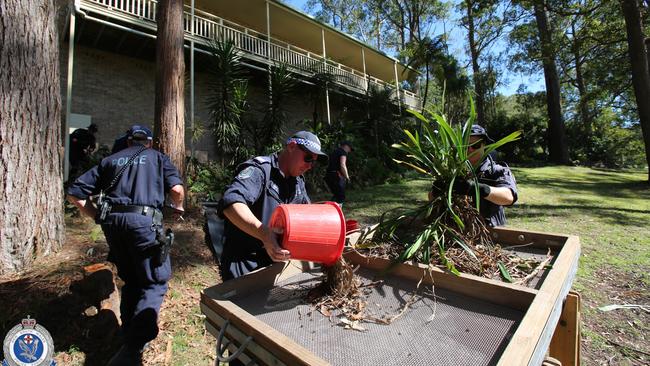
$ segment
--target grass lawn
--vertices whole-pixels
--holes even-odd
[[[627,173],[576,167],[544,167],[540,168],[513,168],[519,190],[519,199],[515,206],[505,209],[509,227],[546,232],[572,234],[580,236],[582,251],[577,278],[573,287],[583,296],[583,360],[586,365],[612,364],[623,365],[650,365],[650,315],[640,310],[617,310],[603,313],[598,307],[611,304],[650,304],[650,187],[642,181],[648,177],[645,173]],[[350,190],[344,209],[347,216],[368,223],[376,222],[379,215],[393,208],[425,200],[428,184],[425,180],[411,180],[397,184],[387,184],[363,190]]]

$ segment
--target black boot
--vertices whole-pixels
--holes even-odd
[[[142,358],[143,348],[138,348],[128,347],[127,345],[123,345],[108,362],[107,366],[142,366]]]

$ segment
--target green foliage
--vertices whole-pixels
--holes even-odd
[[[270,102],[261,121],[250,121],[244,127],[253,146],[254,153],[259,156],[270,151],[277,151],[277,143],[283,132],[284,126],[287,120],[286,102],[290,94],[296,89],[297,81],[288,70],[286,64],[281,64],[271,67],[271,77]]]
[[[217,153],[223,158],[228,153],[236,159],[241,147],[239,139],[242,128],[242,122],[241,117],[247,108],[246,100],[248,89],[248,84],[244,67],[240,62],[241,56],[234,43],[230,40],[224,40],[214,39],[210,45],[211,63],[208,71],[214,79],[208,84],[211,91],[207,100],[212,120],[212,127],[215,138]]]
[[[188,169],[187,176],[187,183],[189,195],[192,202],[196,203],[204,201],[217,201],[225,189],[232,179],[233,171],[231,168],[224,168],[220,165],[213,162],[205,164],[194,162],[192,170]]]
[[[94,242],[98,241],[102,236],[103,232],[101,226],[99,225],[95,225],[91,231],[90,236],[91,240]]]
[[[525,163],[541,162],[546,161],[546,133],[548,121],[545,96],[544,92],[515,94],[509,97],[499,97],[495,99],[497,113],[486,125],[489,135],[493,138],[506,135],[511,131],[522,130],[521,141],[516,144],[507,144],[498,149],[498,159],[510,163],[516,162]]]
[[[399,260],[403,261],[416,258],[420,260],[430,255],[423,255],[433,246],[438,248],[440,259],[454,273],[453,265],[446,260],[445,252],[449,245],[458,245],[475,258],[470,246],[464,242],[463,235],[466,224],[460,216],[467,217],[457,210],[463,209],[462,198],[453,194],[453,187],[456,179],[476,178],[473,167],[469,160],[468,149],[472,124],[477,120],[473,102],[470,97],[470,116],[464,124],[451,126],[444,115],[430,110],[425,111],[430,119],[415,111],[408,111],[420,120],[420,132],[405,129],[406,140],[392,146],[403,153],[405,160],[394,160],[398,163],[408,167],[430,180],[432,184],[432,200],[413,208],[406,208],[389,218],[382,217],[378,230],[380,237],[392,237],[401,225],[421,221],[422,227],[413,235],[414,239],[408,242]],[[514,132],[492,144],[486,145],[484,149],[476,150],[470,154],[483,153],[476,165],[496,149],[519,138],[520,132]],[[477,183],[474,202],[478,211],[479,195]]]
[[[593,131],[588,145],[583,142],[585,138],[582,127],[575,123],[569,125],[568,135],[572,147],[571,156],[574,161],[584,165],[597,166],[609,168],[642,168],[646,165],[644,145],[639,125],[623,125],[621,120],[610,111],[602,114],[593,121]]]

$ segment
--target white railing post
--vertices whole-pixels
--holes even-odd
[[[396,92],[398,104],[398,107],[401,115],[401,98],[400,93],[398,76],[397,69],[397,62],[398,61],[394,60],[394,66],[395,80]]]
[[[324,28],[321,28],[323,57],[324,71],[326,73],[328,73],[328,67],[327,63],[326,52],[325,35]],[[326,80],[325,85],[326,106],[327,112],[327,119],[328,125],[331,125],[330,113],[329,92],[328,87],[328,83]]]

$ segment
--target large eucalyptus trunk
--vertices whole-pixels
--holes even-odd
[[[475,39],[475,34],[476,30],[474,25],[473,2],[474,1],[466,0],[467,14],[468,40],[471,58],[475,93],[476,111],[478,124],[485,126],[485,92],[483,86],[483,77],[481,73],[479,62],[479,53]]]
[[[648,175],[648,181],[650,184],[650,75],[648,67],[648,62],[647,49],[644,43],[645,38],[637,0],[621,0],[621,8],[625,19],[630,60],[632,72],[632,79],[635,95],[637,107],[645,148],[647,164],[649,168]]]
[[[184,42],[183,23],[183,0],[161,0],[159,4],[157,18],[156,71],[155,116],[154,133],[156,137],[155,144],[160,151],[168,155],[173,163],[179,170],[182,176],[184,174],[185,150],[184,93],[184,74],[185,68],[183,46]]]
[[[58,249],[64,238],[62,176],[61,114],[59,76],[59,48],[56,24],[56,11],[53,0],[1,0],[0,5],[0,125],[0,237],[0,274],[28,269],[33,261]]]
[[[572,32],[573,36],[572,41],[572,50],[574,58],[576,86],[579,93],[579,106],[580,118],[585,136],[586,140],[590,145],[592,134],[592,119],[588,104],[588,98],[587,91],[583,74],[583,60],[582,60],[580,39],[576,34],[575,20],[572,24]]]
[[[552,40],[551,31],[548,21],[548,17],[543,0],[535,0],[534,9],[539,35],[545,80],[547,105],[549,117],[548,139],[549,157],[551,162],[558,164],[568,164],[569,160],[568,149],[565,130],[565,126],[561,109],[561,101],[560,86]]]

